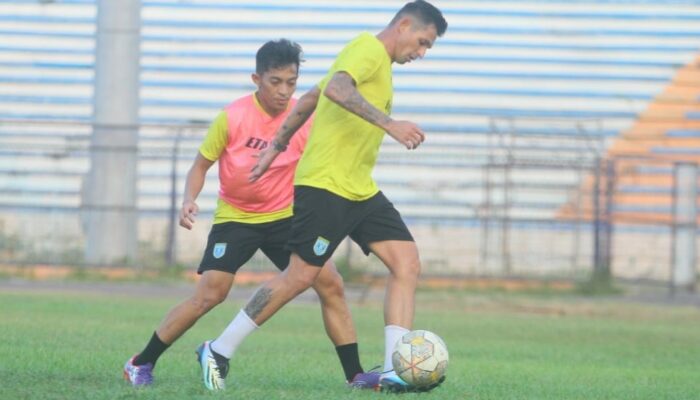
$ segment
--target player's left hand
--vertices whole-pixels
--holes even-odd
[[[279,151],[275,150],[273,146],[269,146],[263,150],[256,156],[258,160],[251,170],[248,178],[249,182],[254,182],[258,180],[267,170],[279,153]]]

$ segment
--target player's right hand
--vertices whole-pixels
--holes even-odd
[[[179,225],[189,230],[191,230],[195,222],[195,218],[197,214],[199,209],[197,204],[193,201],[184,201],[181,208],[180,212]]]
[[[275,159],[279,153],[272,146],[268,146],[259,153],[256,157],[258,158],[257,162],[251,170],[248,178],[249,182],[255,182],[264,174]]]
[[[398,121],[394,120],[389,123],[385,129],[390,136],[410,150],[416,149],[425,139],[425,135],[418,125],[409,121]]]

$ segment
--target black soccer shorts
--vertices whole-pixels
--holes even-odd
[[[259,248],[280,270],[284,270],[289,263],[290,251],[284,248],[289,238],[291,225],[291,217],[280,220],[257,224],[234,222],[226,222],[213,225],[208,238],[207,246],[198,270],[198,275],[208,270],[215,270],[234,273],[251,258]]]
[[[413,241],[413,238],[398,212],[390,201],[380,192],[367,200],[359,201],[352,201],[325,190],[307,186],[295,186],[294,215],[292,219],[291,237],[286,248],[297,254],[307,263],[317,266],[323,266],[343,239],[348,236],[360,246],[365,253],[369,255],[369,243],[390,240]]]

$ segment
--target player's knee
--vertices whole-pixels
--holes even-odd
[[[217,305],[225,301],[227,297],[228,293],[228,290],[220,289],[216,289],[218,290],[214,290],[207,294],[207,303],[211,305],[212,307]]]
[[[209,311],[216,306],[224,301],[227,297],[227,292],[222,290],[212,290],[193,297],[191,301],[194,306],[197,310],[200,315],[205,313]]]
[[[405,279],[417,280],[421,272],[421,264],[419,259],[416,257],[401,261],[396,267],[392,269],[392,273],[398,277]]]
[[[289,287],[297,292],[301,292],[307,289],[313,285],[317,278],[318,274],[302,273],[293,273],[287,275],[286,278],[287,284]]]
[[[314,284],[314,288],[320,296],[325,298],[338,297],[344,297],[344,283],[342,278],[340,274],[336,273],[332,274],[324,274],[322,273],[319,277]]]
[[[191,306],[199,316],[203,315],[210,310],[213,306],[207,302],[206,298],[198,296],[193,296],[189,301]]]
[[[292,286],[299,291],[302,291],[307,289],[313,285],[315,280],[315,276],[305,275],[300,275],[293,278]]]

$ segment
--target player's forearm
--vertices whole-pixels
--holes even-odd
[[[195,201],[202,191],[207,174],[207,172],[213,163],[210,161],[204,159],[201,154],[197,154],[197,158],[187,174],[187,178],[185,181],[185,192],[182,198],[182,202],[191,201]]]
[[[194,164],[188,173],[186,181],[185,186],[183,197],[183,202],[191,201],[194,202],[197,198],[201,191],[205,183],[206,171],[195,165]]]
[[[200,193],[204,185],[207,171],[213,165],[215,161],[211,161],[204,157],[199,151],[187,175],[183,198],[183,202],[190,201],[194,202]]]
[[[331,79],[325,89],[324,95],[334,102],[350,112],[379,127],[386,130],[388,124],[393,121],[390,117],[364,99],[354,85],[352,78],[347,73],[337,73]]]
[[[293,136],[298,130],[308,119],[313,113],[316,107],[320,93],[318,86],[315,86],[301,97],[290,114],[279,129],[275,137],[275,140],[282,145],[287,145]]]

